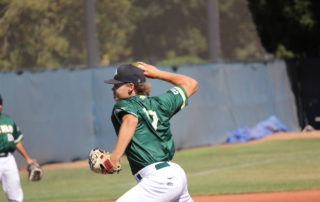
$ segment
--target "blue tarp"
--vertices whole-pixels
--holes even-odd
[[[273,133],[282,131],[286,131],[288,130],[286,126],[282,123],[279,121],[277,117],[273,115],[266,120],[258,123],[257,125],[251,128],[243,127],[238,128],[235,132],[232,133],[230,137],[228,137],[227,142],[228,143],[241,142],[245,142],[262,138]]]

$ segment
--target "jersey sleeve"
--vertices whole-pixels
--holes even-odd
[[[23,137],[20,130],[13,120],[8,116],[7,115],[3,115],[1,118],[1,113],[0,115],[0,122],[1,120],[0,127],[0,152],[14,152],[16,148],[16,144],[17,144],[22,141]]]
[[[181,109],[187,106],[188,102],[188,98],[187,94],[185,90],[181,85],[173,87],[164,94],[158,97],[158,99],[161,104],[161,106],[162,110],[166,111],[167,114],[171,117]]]
[[[132,104],[132,103],[126,100],[121,100],[123,101],[118,101],[115,105],[113,111],[113,116],[119,121],[117,122],[121,122],[122,117],[126,114],[130,114],[138,118],[138,115],[137,110]]]
[[[22,141],[23,137],[23,133],[22,135],[21,131],[18,126],[14,123],[13,126],[13,133],[14,141],[16,144]]]

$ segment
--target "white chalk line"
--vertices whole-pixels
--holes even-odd
[[[264,160],[252,161],[244,163],[228,166],[217,168],[207,170],[199,172],[194,173],[190,173],[189,171],[188,176],[190,177],[197,176],[201,176],[211,174],[216,172],[229,170],[234,169],[249,167],[253,166],[266,164],[273,163],[279,161],[289,160],[296,159],[299,157],[306,156],[308,153],[313,154],[313,152],[300,152],[302,153],[297,153],[278,157],[265,159]]]

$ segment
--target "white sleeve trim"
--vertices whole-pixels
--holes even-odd
[[[181,106],[181,109],[185,107],[186,106],[186,102],[187,98],[184,92],[181,88],[177,87],[174,87],[174,89],[176,89],[179,93],[181,96],[183,100],[183,102]]]
[[[22,133],[15,141],[14,139],[14,143],[17,144],[22,141],[23,137]]]

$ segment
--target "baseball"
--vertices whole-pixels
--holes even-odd
[[[135,62],[131,64],[133,65],[140,68],[145,67],[137,62]]]

